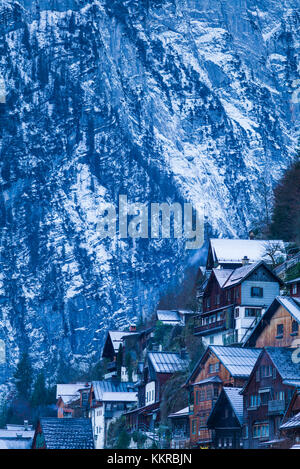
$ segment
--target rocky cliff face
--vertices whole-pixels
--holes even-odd
[[[0,5],[0,79],[7,99],[0,106],[0,225],[1,247],[0,292],[0,338],[6,342],[7,364],[1,367],[2,382],[8,378],[21,350],[27,347],[36,368],[45,365],[52,373],[61,362],[84,369],[92,360],[98,360],[106,327],[122,327],[141,313],[150,315],[164,286],[181,274],[188,260],[181,240],[101,239],[96,228],[98,207],[103,201],[117,203],[119,194],[126,194],[129,200],[140,202],[189,201],[194,204],[204,203],[208,224],[221,234],[244,236],[254,220],[265,216],[265,200],[272,186],[287,164],[296,146],[299,106],[292,96],[299,73],[299,15],[297,0],[278,1],[238,0],[219,2],[207,0],[168,0],[30,1],[16,2],[3,0]]]

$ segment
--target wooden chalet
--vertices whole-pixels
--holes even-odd
[[[92,429],[91,420],[86,418],[74,418],[70,419],[52,418],[42,418],[38,421],[32,444],[32,449],[55,449],[59,450],[68,449],[94,449],[94,443]]]
[[[185,385],[189,389],[190,403],[190,439],[192,447],[212,446],[213,442],[212,430],[208,428],[207,423],[208,418],[218,398],[223,387],[243,387],[250,375],[258,357],[261,351],[257,349],[249,349],[237,347],[209,346],[204,353],[194,368]]]
[[[241,267],[234,269],[213,269],[206,286],[203,295],[203,308],[201,313],[195,322],[194,333],[202,337],[206,345],[212,344],[219,345],[230,345],[243,344],[261,316],[280,292],[280,287],[283,283],[263,260],[253,264],[248,263]]]
[[[247,383],[242,391],[244,397],[243,401],[244,409],[243,413],[244,417],[244,428],[243,434],[244,448],[249,449],[269,448],[276,447],[281,443],[280,427],[284,416],[295,390],[300,386],[300,363],[294,360],[293,349],[280,347],[265,347],[261,352]]]
[[[138,408],[126,413],[127,428],[132,430],[139,429],[153,429],[160,419],[160,402],[162,397],[164,386],[173,375],[186,369],[188,365],[188,361],[183,354],[172,352],[156,352],[148,352],[144,363],[142,380],[137,384],[138,392]]]
[[[243,417],[243,397],[240,393],[243,388],[229,387],[224,387],[221,392],[215,404],[207,421],[208,428],[212,430],[212,448],[217,449],[241,449],[243,444],[242,439]]]
[[[286,282],[286,286],[287,285],[289,289],[289,293],[291,297],[300,298],[300,277],[293,280]]]
[[[261,347],[270,346],[281,347],[298,346],[300,337],[300,299],[283,296],[277,296],[257,324],[246,341],[245,345],[249,347]]]

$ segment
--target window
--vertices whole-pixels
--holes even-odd
[[[262,366],[261,367],[261,378],[272,377],[273,373],[273,369],[271,365],[264,365]]]
[[[269,424],[266,422],[262,422],[264,423],[258,423],[254,424],[253,429],[253,438],[265,438],[269,436]]]
[[[255,308],[245,308],[245,317],[259,317],[261,314],[261,309]]]
[[[292,294],[297,294],[297,284],[296,283],[292,285]]]
[[[267,405],[269,400],[270,400],[271,396],[270,397],[270,392],[264,392],[262,393],[261,393],[260,397],[260,401],[261,405]]]
[[[205,389],[201,389],[199,392],[199,401],[205,401]]]
[[[275,400],[284,401],[285,401],[285,392],[283,391],[276,391],[275,394]]]
[[[210,308],[210,298],[207,298],[206,303],[207,308]]]
[[[200,414],[199,419],[199,427],[205,427],[206,425],[207,420],[207,416],[204,412],[204,414]]]
[[[292,326],[292,334],[293,334],[297,335],[298,333],[298,322],[294,320],[293,319]]]
[[[211,400],[213,395],[212,393],[212,389],[210,388],[208,388],[206,392],[206,398],[207,400]]]
[[[260,404],[260,396],[255,394],[254,394],[250,396],[250,404],[249,402],[250,407],[258,407]]]
[[[217,387],[214,387],[214,398],[217,398],[219,395],[219,391]]]
[[[195,435],[196,433],[197,422],[194,418],[194,420],[192,420],[192,434]]]
[[[263,288],[259,287],[251,287],[251,297],[253,297],[262,298],[263,296]]]
[[[214,336],[210,336],[209,340],[210,344],[214,344]]]
[[[210,364],[209,367],[209,374],[212,374],[218,372],[220,368],[220,366],[219,362],[218,362],[214,364]]]
[[[220,294],[217,294],[216,297],[216,304],[219,305],[220,303]]]
[[[284,329],[284,325],[282,324],[278,324],[277,327],[277,334],[276,338],[281,338],[283,337]]]
[[[234,317],[237,318],[239,317],[239,308],[236,308],[235,311]]]

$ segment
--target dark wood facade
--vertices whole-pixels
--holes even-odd
[[[284,384],[282,378],[267,351],[263,350],[254,368],[247,384],[243,392],[244,418],[243,439],[245,449],[263,449],[268,447],[268,442],[280,440],[280,427],[283,416],[288,406],[294,391],[294,387]]]

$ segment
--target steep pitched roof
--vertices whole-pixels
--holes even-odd
[[[251,346],[264,329],[270,322],[273,316],[276,312],[279,306],[283,306],[299,324],[300,322],[300,299],[284,296],[277,296],[273,301],[259,320],[255,327],[254,327],[245,343],[245,346]]]
[[[41,418],[40,423],[45,440],[46,448],[49,449],[94,449],[94,444],[91,420],[86,418]]]
[[[122,382],[117,382],[106,380],[99,381],[93,381],[92,385],[96,401],[125,402],[133,402],[137,401],[137,392],[133,391],[134,383]]]
[[[108,333],[110,337],[115,353],[116,353],[119,351],[119,347],[122,342],[122,338],[126,336],[133,335],[137,335],[137,332],[133,332],[117,331],[109,331]]]
[[[268,263],[271,263],[271,259],[266,255],[266,252],[271,245],[273,248],[278,246],[278,252],[284,248],[284,242],[280,240],[268,240],[222,239],[210,239],[210,245],[214,261],[217,261],[221,263],[227,263],[231,264],[238,263],[242,263],[242,260],[246,255],[251,263],[264,260]]]
[[[193,378],[198,371],[201,364],[204,359],[210,352],[214,353],[223,365],[229,372],[233,377],[239,377],[246,378],[250,375],[258,357],[262,349],[244,348],[239,347],[217,346],[209,345],[203,354],[198,361],[186,382],[187,385]]]
[[[299,412],[288,420],[283,424],[280,427],[280,429],[287,429],[300,428],[300,412]]]
[[[181,358],[179,353],[169,352],[149,352],[148,357],[156,373],[173,373],[184,370],[188,365],[188,361]]]
[[[224,405],[224,398],[228,401],[237,419],[240,426],[244,425],[243,424],[243,397],[240,393],[242,388],[230,387],[223,387],[223,388],[215,404],[212,409],[208,419],[207,424],[209,428],[213,428],[213,421],[219,407]]]
[[[214,267],[213,272],[220,287],[221,288],[223,288],[224,285],[230,276],[233,272],[233,270],[231,269],[219,269],[215,268]]]
[[[274,274],[274,273],[270,268],[265,261],[260,261],[252,264],[248,264],[238,268],[234,269],[231,274],[226,281],[223,286],[223,288],[231,287],[235,285],[237,285],[243,281],[251,274],[261,266],[264,266],[269,272],[278,282],[278,283],[283,284],[282,280]]]
[[[243,425],[243,396],[240,394],[241,388],[231,387],[223,387],[224,391],[231,405],[240,424]]]
[[[265,350],[267,352],[279,373],[284,382],[290,382],[299,383],[300,387],[300,363],[293,359],[294,349],[286,347],[266,347]]]

